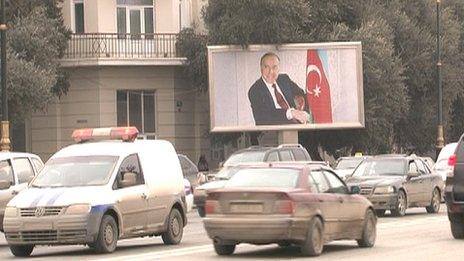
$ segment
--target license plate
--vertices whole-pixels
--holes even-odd
[[[263,205],[261,204],[231,204],[230,208],[231,212],[240,213],[259,213],[263,212]]]

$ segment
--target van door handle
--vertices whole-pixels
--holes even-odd
[[[11,192],[12,195],[16,195],[20,192],[15,190],[14,190]]]
[[[147,199],[147,195],[144,193],[142,193],[141,196],[141,198],[146,199]]]

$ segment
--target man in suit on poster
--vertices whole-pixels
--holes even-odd
[[[261,75],[262,77],[255,82],[248,91],[248,97],[251,104],[254,119],[256,125],[300,124],[309,123],[313,122],[311,114],[308,111],[308,106],[305,101],[305,96],[303,90],[295,83],[291,80],[287,74],[279,74],[279,67],[280,59],[275,53],[269,52],[262,56],[260,61]]]

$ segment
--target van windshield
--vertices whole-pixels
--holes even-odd
[[[77,156],[75,157],[69,157],[52,159],[47,162],[42,170],[36,177],[31,185],[34,187],[69,187],[95,185],[103,185],[108,182],[117,162],[118,158],[117,156]]]

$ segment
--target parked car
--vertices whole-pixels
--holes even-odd
[[[346,178],[352,174],[355,169],[364,159],[369,158],[369,156],[350,156],[348,157],[341,157],[337,159],[334,169],[337,175],[341,178],[345,180]]]
[[[451,175],[454,169],[450,166],[448,164],[449,157],[454,154],[455,151],[458,144],[457,142],[453,142],[455,143],[450,143],[446,145],[445,146],[440,152],[437,158],[436,162],[433,166],[433,170],[441,176],[444,182],[446,181],[447,176]]]
[[[197,178],[199,171],[197,167],[187,156],[182,154],[178,154],[179,161],[181,165],[183,175],[190,183],[193,188],[194,188],[199,185],[198,182],[198,178]]]
[[[187,223],[185,200],[184,181],[179,161],[174,148],[170,142],[162,140],[135,140],[139,130],[133,127],[85,129],[73,131],[73,138],[79,143],[61,149],[49,159],[40,173],[32,180],[28,189],[22,191],[9,202],[5,210],[4,225],[5,237],[12,253],[16,256],[29,256],[36,245],[86,244],[99,253],[114,252],[119,239],[156,235],[160,235],[165,244],[177,244],[182,240],[183,228]],[[88,142],[92,137],[104,136],[110,139],[119,139],[119,141]]]
[[[448,213],[448,218],[450,222],[451,231],[454,238],[459,239],[464,239],[464,134],[459,140],[456,147],[455,152],[449,157],[449,161],[448,163],[451,168],[451,171],[446,180],[445,195],[445,201],[447,205]]]
[[[443,184],[441,177],[437,174],[431,172],[427,165],[420,157],[403,155],[382,155],[364,160],[356,169],[351,177],[345,181],[350,186],[355,185],[361,188],[360,194],[363,195],[371,201],[379,217],[384,214],[386,210],[390,210],[391,214],[397,216],[404,216],[408,207],[425,207],[428,213],[436,213],[439,211]]]
[[[207,193],[210,191],[223,187],[230,178],[238,171],[242,168],[253,165],[257,163],[243,163],[236,166],[221,169],[216,175],[214,180],[210,182],[204,184],[196,188],[194,192],[194,203],[197,208],[198,213],[200,217],[205,217],[205,207],[204,209]],[[330,168],[327,162],[319,161],[301,161],[297,162],[291,162],[297,164],[302,164],[307,165],[313,167],[319,167],[324,166]],[[287,162],[279,162],[283,164]]]
[[[360,188],[354,188],[352,193],[341,179],[329,168],[321,168],[311,169],[310,165],[298,164],[276,163],[251,166],[238,170],[223,188],[212,191],[208,194],[205,210],[207,214],[203,221],[207,234],[213,241],[214,249],[218,255],[229,255],[233,253],[237,244],[243,243],[258,244],[258,245],[276,243],[283,247],[292,244],[300,246],[301,251],[304,255],[315,256],[322,254],[324,243],[334,240],[343,239],[350,239],[357,240],[359,247],[373,247],[376,237],[376,217],[371,203],[363,197],[355,194]]]
[[[0,231],[3,231],[3,221],[5,209],[10,200],[21,191],[27,188],[27,183],[31,181],[36,174],[42,169],[44,164],[39,156],[30,153],[10,152],[0,152]]]

